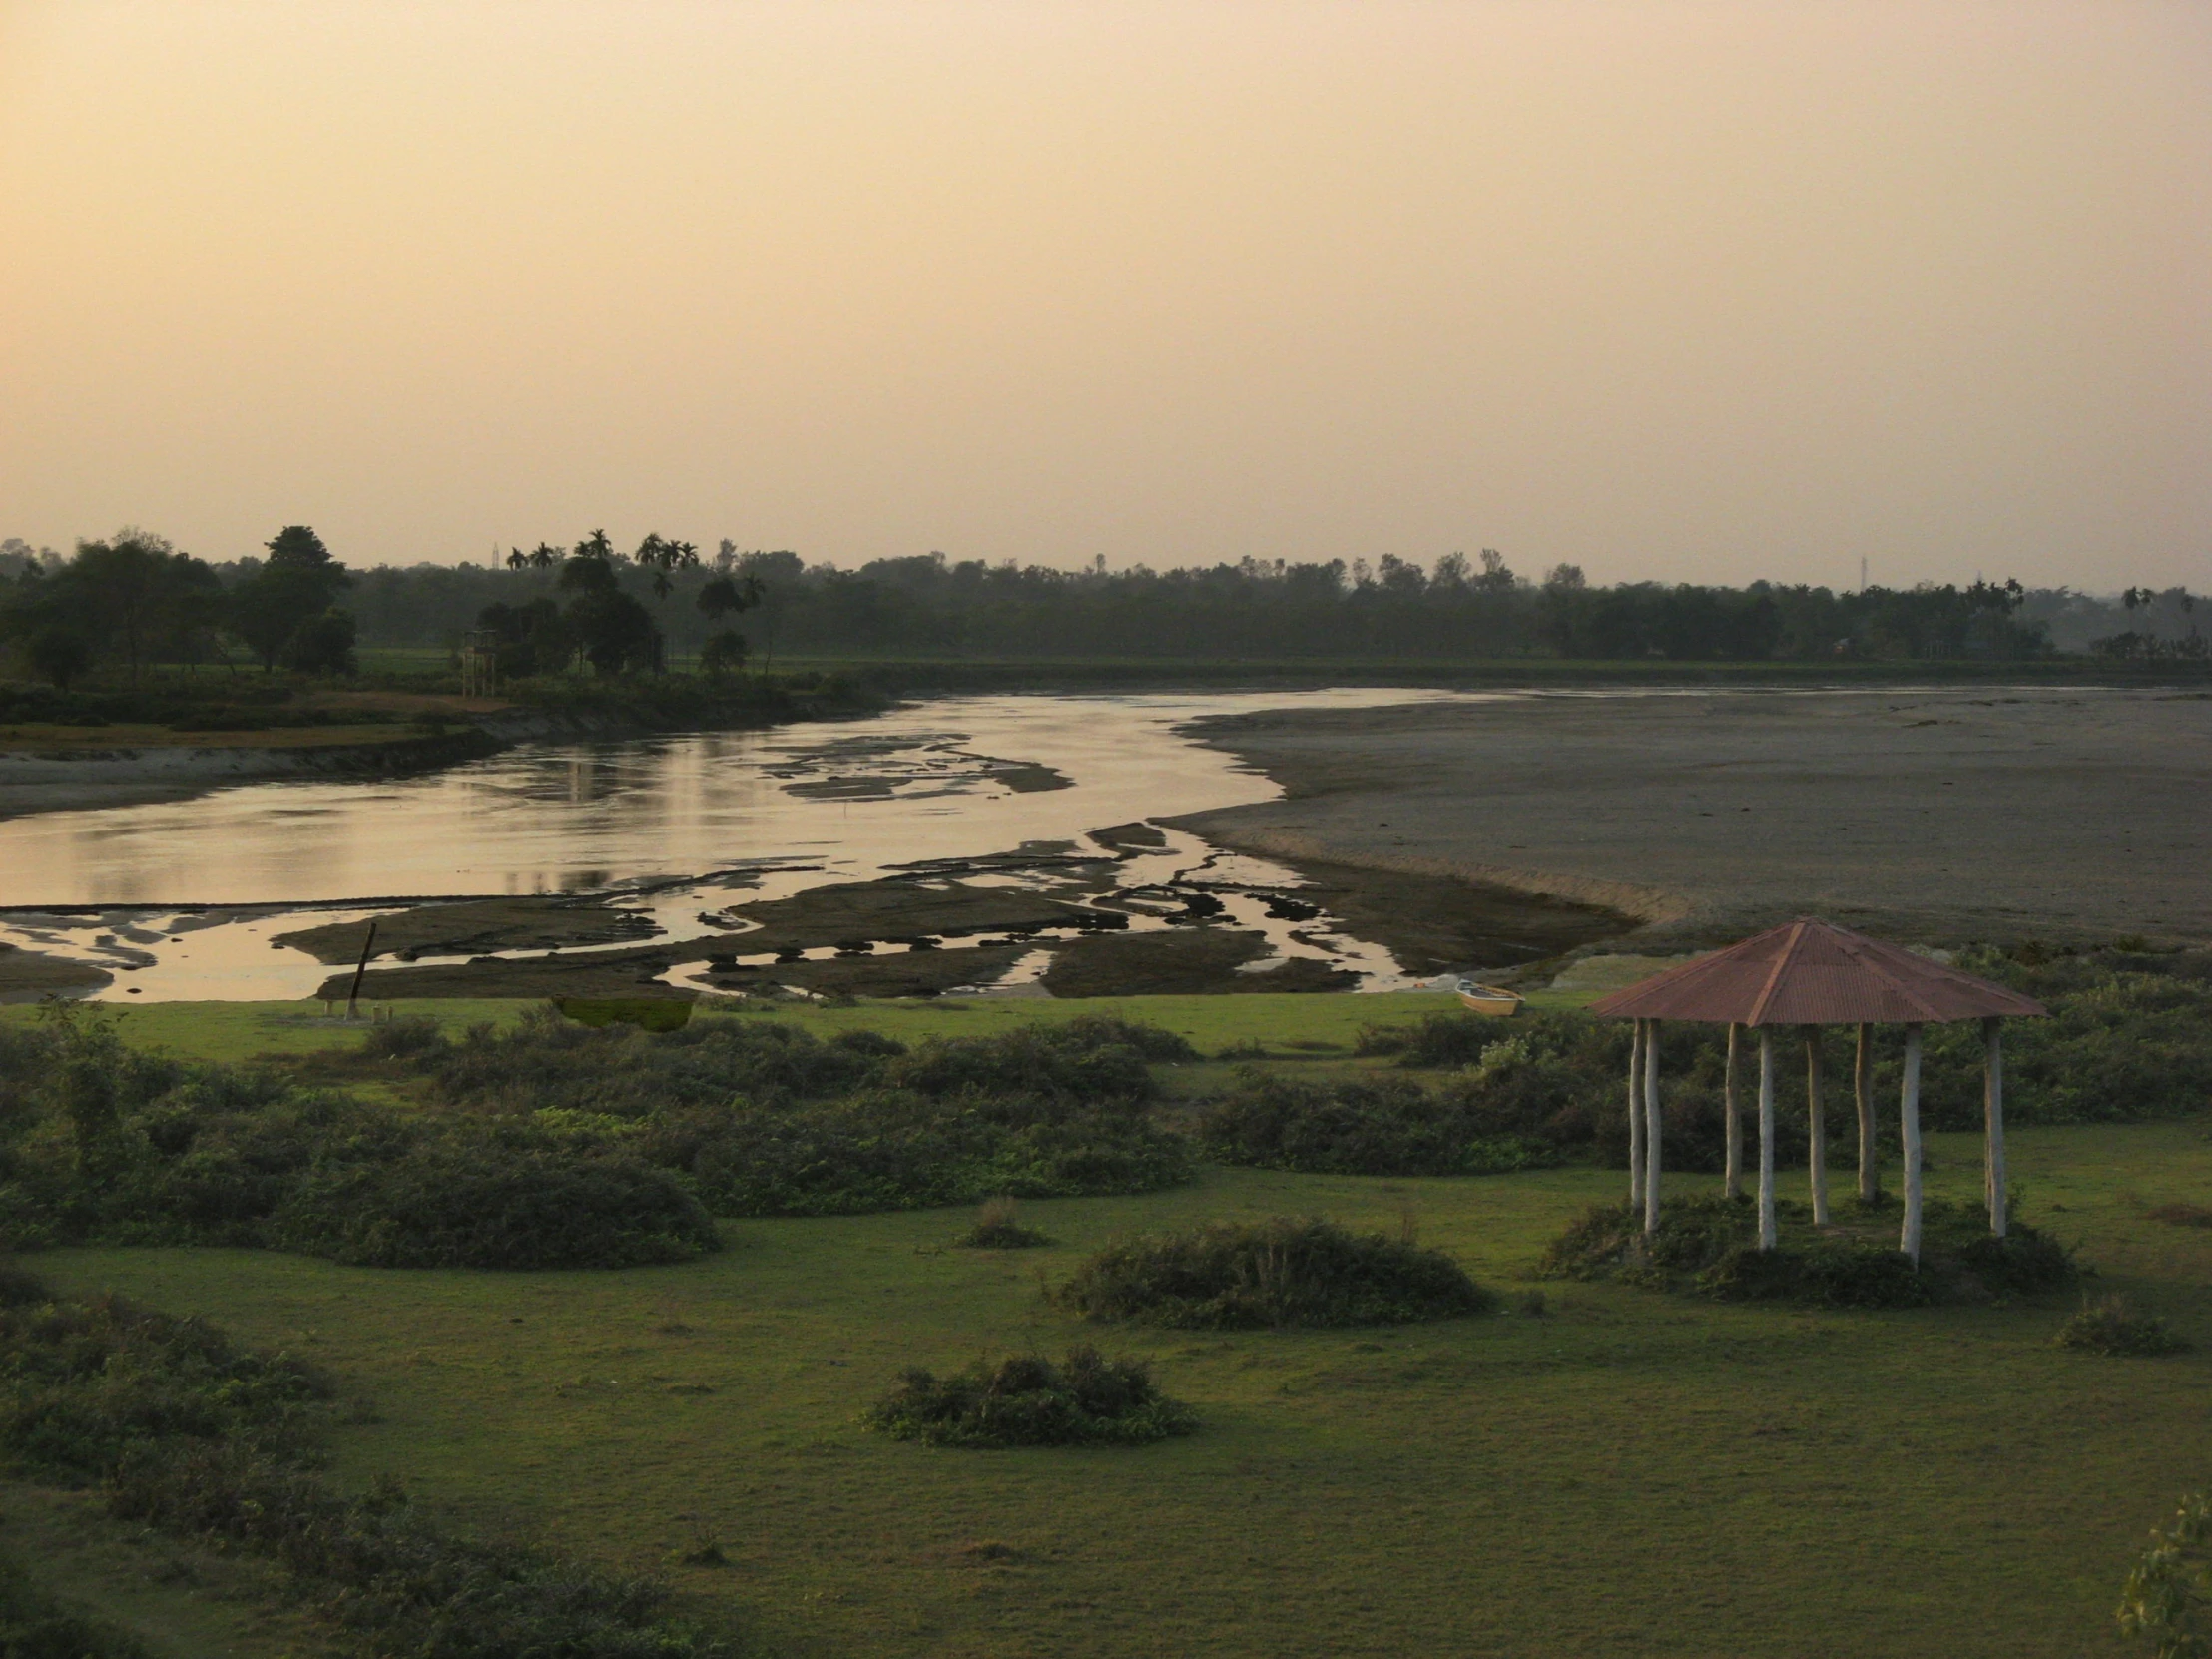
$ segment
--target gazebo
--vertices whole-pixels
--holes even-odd
[[[1984,1057],[1985,1193],[1992,1235],[2006,1232],[2001,1027],[2004,1018],[2044,1016],[2046,1009],[2022,994],[1821,920],[1804,917],[1647,979],[1590,1004],[1598,1017],[1634,1020],[1629,1077],[1631,1204],[1641,1208],[1647,1235],[1660,1220],[1661,1128],[1656,1041],[1662,1021],[1678,1020],[1728,1026],[1725,1096],[1726,1155],[1724,1189],[1731,1198],[1741,1191],[1743,1139],[1739,1099],[1739,1058],[1743,1032],[1756,1031],[1759,1045],[1759,1238],[1762,1251],[1775,1248],[1775,1033],[1795,1027],[1800,1032],[1807,1070],[1810,1184],[1814,1224],[1829,1225],[1820,1027],[1857,1026],[1858,1184],[1862,1199],[1880,1193],[1873,1083],[1873,1026],[1903,1024],[1905,1049],[1900,1121],[1904,1169],[1904,1217],[1899,1248],[1917,1263],[1921,1252],[1922,1186],[1919,1098],[1923,1025],[1976,1019],[1982,1022]]]

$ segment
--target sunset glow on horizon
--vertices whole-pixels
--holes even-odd
[[[211,560],[243,556],[284,523],[312,523],[347,564],[450,562],[606,527],[625,545],[650,531],[850,563],[918,552],[1063,565],[1435,556],[1496,546],[1524,574],[1572,561],[1593,579],[1853,583],[2000,577],[2088,588],[2212,582],[2212,7],[2173,3],[1582,3],[1143,4],[278,3],[0,3],[0,534],[61,546],[135,522]]]

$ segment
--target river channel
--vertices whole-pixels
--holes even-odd
[[[1088,831],[1274,798],[1274,782],[1176,730],[1194,717],[1280,707],[1342,708],[1498,697],[1391,688],[1280,693],[1098,696],[1014,695],[935,700],[855,722],[598,743],[533,744],[427,776],[372,782],[287,781],[231,787],[185,801],[0,820],[0,941],[53,958],[97,964],[113,977],[78,994],[148,1000],[294,997],[310,994],[329,968],[272,939],[302,924],[302,909],[332,920],[373,916],[403,899],[610,892],[667,931],[743,889],[754,900],[1027,849],[1098,852]],[[1296,873],[1223,855],[1173,830],[1156,849],[1123,854],[1126,886],[1154,888],[1204,869],[1226,888],[1298,885]],[[1405,985],[1385,951],[1338,933],[1316,948],[1311,925],[1287,952],[1315,949],[1357,974],[1365,990]]]

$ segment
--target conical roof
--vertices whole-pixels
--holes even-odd
[[[1991,1016],[2040,1016],[2047,1011],[2030,997],[1818,919],[1802,918],[1650,978],[1591,1003],[1589,1012],[1601,1016],[1770,1026],[1858,1023],[1937,1023]]]

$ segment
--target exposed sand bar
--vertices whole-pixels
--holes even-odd
[[[2185,942],[2212,939],[2212,694],[2164,691],[1732,692],[1596,699],[1568,696],[1340,711],[1266,711],[1200,720],[1190,730],[1267,772],[1287,789],[1286,798],[1177,820],[1211,840],[1264,854],[1459,875],[1621,908],[1643,919],[1630,948],[1715,942],[1806,912],[1894,936],[1936,943],[2026,937],[2088,940],[2132,932]]]

